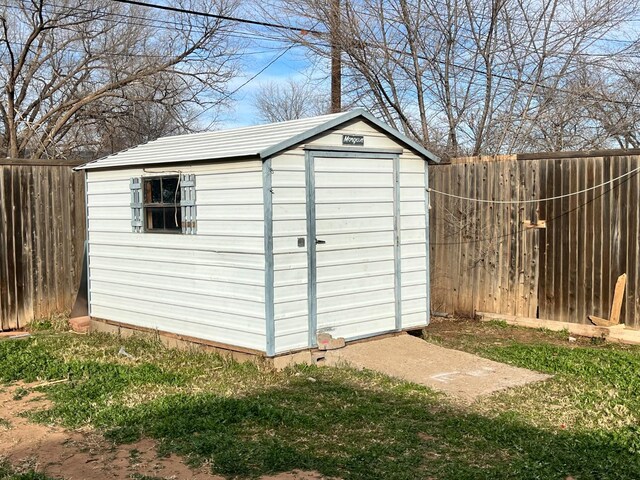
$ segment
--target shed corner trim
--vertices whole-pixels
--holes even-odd
[[[275,355],[275,329],[274,276],[273,237],[273,213],[272,190],[272,172],[271,159],[265,159],[262,164],[263,190],[264,223],[265,279],[265,293],[264,297],[265,305],[265,327],[266,353],[267,357],[271,357]]]

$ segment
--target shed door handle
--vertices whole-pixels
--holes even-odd
[[[326,244],[326,241],[317,239],[315,241],[316,245],[322,244]]]

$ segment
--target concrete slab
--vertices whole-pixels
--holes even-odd
[[[382,339],[348,345],[343,349],[327,351],[324,364],[331,365],[347,364],[355,368],[375,370],[388,375],[430,387],[469,403],[481,396],[509,388],[547,379],[548,375],[486,359],[472,354],[435,345],[409,335],[402,335]]]
[[[13,339],[11,340],[20,339],[25,339],[30,337],[30,333],[23,330],[14,330],[12,331],[6,331],[0,332],[0,339]]]

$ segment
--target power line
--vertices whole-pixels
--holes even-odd
[[[638,43],[637,40],[626,40],[613,38],[585,36],[585,38],[600,41],[614,42],[626,44],[628,45]],[[519,18],[510,18],[510,21],[514,24],[528,29],[532,26],[525,19]],[[571,20],[558,18],[554,18],[552,22],[560,24],[568,24],[576,26],[576,20]],[[475,17],[485,20],[492,20],[491,16],[481,14],[474,12]],[[624,22],[640,22],[640,19],[634,18],[624,19]],[[449,8],[449,5],[434,0],[434,4]],[[549,33],[554,34],[563,33],[560,31],[547,30]]]
[[[166,59],[168,55],[122,52],[110,52],[106,55],[110,57],[124,57],[128,58],[132,57],[137,58],[155,58]],[[259,50],[257,51],[251,51],[239,53],[228,53],[224,55],[232,57],[241,57],[249,55],[261,55],[272,52],[272,50]],[[83,50],[66,47],[65,46],[64,51],[80,54],[90,55],[90,53]],[[14,45],[18,45],[24,47],[28,45],[23,42],[13,41],[8,42]],[[96,54],[91,54],[94,59]]]
[[[505,80],[510,81],[516,84],[522,84],[545,90],[558,92],[573,96],[595,100],[600,102],[640,107],[640,104],[626,102],[622,100],[608,99],[604,97],[599,97],[586,93],[578,93],[559,87],[553,87],[541,83],[523,79],[514,78],[507,75],[487,71],[473,67],[469,67],[453,62],[448,62],[432,58],[431,59],[422,55],[416,55],[417,58],[431,62],[435,62],[444,66],[448,65],[463,70],[484,75],[490,75],[493,77]],[[383,47],[393,52],[404,55],[410,55],[409,53],[388,47]]]
[[[188,14],[227,20],[236,22],[269,27],[300,33],[310,33],[326,37],[329,33],[316,30],[315,28],[307,29],[295,26],[278,24],[253,20],[237,17],[224,16],[211,13],[166,6],[149,3],[135,0],[112,0],[116,2],[135,5]],[[551,87],[541,83],[522,79],[517,79],[506,75],[490,72],[493,77],[513,82],[514,83],[527,85],[537,88],[554,91],[576,96],[582,98],[589,98],[600,102],[618,104],[627,106],[632,105],[640,108],[640,104],[632,104],[621,100],[609,99],[602,97],[597,97],[590,94],[581,94],[557,87]],[[469,67],[452,62],[448,62],[450,66],[463,70],[486,75],[490,73],[474,67]],[[364,42],[365,45],[376,48],[384,48],[391,52],[406,56],[411,55],[407,52],[386,46],[375,45],[370,42]],[[417,55],[418,58],[428,61],[433,61],[445,65],[448,63],[441,60],[431,59],[422,55]]]
[[[629,47],[638,43],[638,41],[627,40],[605,37],[596,37],[583,34],[583,38],[591,40],[595,42],[602,42],[621,43],[627,46],[622,49],[628,49]],[[457,29],[468,32],[469,35],[462,35],[456,30],[455,36],[458,36],[475,41],[475,37],[469,36],[474,34],[473,30],[467,26],[461,25],[456,25]],[[356,15],[363,16],[367,16],[375,21],[380,19],[379,16],[369,12],[359,11]],[[527,28],[531,27],[527,23],[517,19],[509,19],[514,24]],[[556,31],[549,29],[543,29],[542,32],[557,35],[566,35],[566,33],[561,31]],[[479,14],[474,12],[475,18],[492,21],[495,20],[489,16]],[[420,28],[442,33],[441,31],[431,26],[420,25]],[[407,29],[406,23],[394,17],[391,21],[398,23]],[[578,53],[573,53],[573,55],[583,55],[606,56],[606,53],[600,54]],[[558,19],[554,19],[553,22],[562,22]],[[567,21],[575,23],[574,21]]]
[[[325,36],[329,33],[312,29],[308,29],[301,27],[254,20],[244,18],[220,15],[180,8],[155,4],[133,0],[112,0],[119,3],[141,6],[157,9],[213,18],[220,19],[224,19],[235,22],[269,27],[288,30],[298,32],[305,32]],[[174,26],[182,26],[181,22],[159,19],[150,19],[133,15],[128,15],[115,12],[109,12],[109,14],[123,18],[162,23]],[[629,57],[635,58],[635,56],[620,52],[610,53],[566,52],[559,52],[560,55],[572,55],[594,57],[608,57],[612,55],[623,55]],[[236,33],[228,33],[229,36],[237,36],[241,38],[260,38],[268,40],[279,41],[266,36],[248,32],[241,32],[240,34]],[[89,13],[93,13],[95,11],[74,6],[72,9]],[[613,42],[622,40],[616,39],[604,38],[594,38],[599,41],[608,41]],[[142,26],[153,26],[157,28],[171,29],[171,27],[163,27],[158,25],[136,24]],[[12,8],[20,10],[20,7],[3,5],[8,8]],[[463,38],[472,39],[472,37],[465,35],[461,35]],[[437,29],[431,28],[432,31],[438,31]],[[480,18],[487,18],[482,16],[480,14]],[[470,31],[467,28],[462,30]]]
[[[604,103],[617,104],[629,107],[640,107],[640,103],[637,103],[601,97],[588,93],[580,93],[556,86],[550,86],[542,83],[524,79],[520,79],[494,72],[490,72],[491,77],[508,81],[517,84],[527,85],[535,88],[539,88],[543,90],[556,92],[584,99],[589,99]],[[417,58],[445,66],[447,65],[467,72],[484,75],[489,75],[489,72],[475,67],[470,67],[453,62],[448,62],[433,58],[429,58],[422,55],[416,55]],[[384,48],[394,53],[406,56],[411,54],[406,52],[386,46],[378,46],[374,48]],[[483,83],[469,81],[470,84],[478,86],[484,86]],[[367,46],[375,46],[370,43],[366,43]]]
[[[151,18],[116,12],[107,12],[98,20],[105,21],[109,17],[116,17],[126,19],[128,25],[147,27],[175,32],[176,27],[184,27],[184,23],[168,20],[156,18]],[[282,43],[282,39],[277,39],[264,33],[241,31],[229,31],[221,30],[228,36],[234,38],[258,39],[263,40]],[[75,12],[79,12],[96,15],[94,10],[86,9],[77,6],[67,7],[52,3],[47,4],[55,7],[72,9]],[[37,13],[40,11],[33,7],[26,6],[20,7],[14,5],[0,4],[0,6],[22,12],[23,9],[33,13]],[[188,26],[192,30],[202,34],[207,33],[205,29],[194,26]]]
[[[149,3],[135,0],[111,0],[115,2],[133,5],[186,14],[204,17],[230,21],[257,26],[269,27],[284,30],[294,31],[300,33],[305,32],[319,34],[321,33],[313,30],[267,22],[237,17],[222,15],[169,6]]]
[[[293,48],[297,45],[293,44],[289,46],[276,56],[261,69],[248,79],[232,91],[225,95],[216,103],[214,103],[200,112],[188,119],[185,123],[191,122],[221,103],[222,102],[229,99],[240,90],[250,83],[263,73]],[[209,124],[204,130],[209,130],[215,121]]]
[[[117,12],[107,12],[109,17],[113,16],[125,19],[129,25],[162,29],[174,32],[177,26],[184,26],[180,22],[122,14]],[[234,38],[242,38],[282,43],[282,39],[276,39],[263,34],[258,34],[250,32],[223,32],[228,36]],[[167,55],[148,53],[122,52],[110,52],[106,54],[110,57],[143,58],[150,58],[166,59]],[[272,52],[274,48],[264,47],[268,49],[249,51],[244,51],[241,53],[227,53],[226,55],[232,57],[242,57],[250,55],[260,55]],[[0,4],[0,7],[21,11],[25,10],[35,13],[39,10],[28,6],[19,7],[14,5]],[[67,46],[63,50],[74,53],[88,55],[87,51]],[[63,8],[70,8],[76,11],[91,14],[95,14],[95,10],[84,9],[80,7],[75,6]],[[18,45],[22,47],[27,47],[26,43],[11,39],[8,43],[12,45]],[[49,5],[62,8],[62,6],[51,3]],[[140,22],[132,22],[131,19],[136,20],[140,20]],[[203,33],[206,31],[195,29]],[[161,23],[159,26],[155,22]],[[66,29],[64,26],[59,28]]]
[[[310,33],[320,36],[328,36],[327,32],[318,31],[314,28],[308,29],[296,26],[278,24],[237,17],[227,16],[155,4],[134,0],[112,0],[115,2],[162,10],[226,20],[246,24],[269,27],[303,34]],[[578,93],[558,87],[549,86],[545,84],[524,79],[519,79],[499,73],[491,72],[491,76],[518,84],[527,85],[536,88],[563,93],[581,98],[586,98],[601,102],[628,106],[640,107],[640,104],[596,96],[586,93]],[[422,55],[416,55],[419,59],[451,66],[455,68],[473,73],[488,75],[488,72],[474,67],[470,67],[453,62],[447,62],[433,58],[429,58]],[[375,48],[384,48],[394,53],[405,56],[410,56],[409,52],[369,42],[363,42],[364,45]],[[310,45],[327,46],[323,43],[304,42]],[[260,35],[254,33],[254,38],[260,38]],[[118,14],[122,17],[127,17],[126,15]]]
[[[148,4],[144,2],[138,2],[134,0],[112,0],[116,2],[155,8],[165,10],[210,17],[250,24],[272,27],[277,27],[278,25],[266,22],[253,21],[251,20],[193,11],[184,9],[159,5]],[[232,91],[224,95],[217,103],[231,98],[236,93],[254,80],[292,49],[301,46],[297,44],[291,44],[271,60],[261,69]],[[175,22],[164,20],[152,19],[113,12],[107,14],[123,18],[141,20],[147,22],[153,22],[155,21],[176,26],[181,26],[180,22]],[[264,35],[253,34],[250,32],[241,32],[249,38],[278,41]],[[143,54],[139,55],[122,53],[123,54],[109,53],[109,55],[139,56],[144,57],[156,57],[165,58],[161,55],[151,55]],[[174,30],[167,26],[162,26],[145,23],[138,23],[133,25],[170,29]],[[188,120],[191,121],[205,113],[215,106],[215,103],[210,106]],[[74,10],[91,14],[95,13],[93,10],[83,9],[79,7],[70,7]],[[12,5],[0,4],[0,6],[21,10],[21,8]],[[81,50],[66,49],[76,53],[87,53]],[[25,43],[11,41],[10,43],[26,46]],[[243,54],[262,54],[267,52],[249,52]],[[231,37],[235,35],[227,33]],[[30,11],[36,12],[35,8]],[[291,29],[298,31],[296,28]],[[286,28],[283,26],[278,27]]]
[[[157,9],[185,12],[194,12],[190,14],[201,16],[204,15],[216,18],[226,18],[237,22],[269,26],[288,30],[313,33],[317,35],[328,35],[328,32],[323,32],[313,29],[309,30],[301,27],[288,25],[282,25],[266,22],[257,21],[236,17],[228,17],[212,14],[147,3],[121,0],[113,0],[122,3],[133,3],[148,7],[159,8]],[[144,22],[154,22],[152,23],[140,23],[128,22],[133,25],[148,26],[173,31],[178,26],[184,26],[181,22],[156,18],[149,18],[116,12],[108,12],[108,16],[115,16],[129,20],[138,20]],[[567,52],[559,52],[558,55],[572,55],[589,57],[604,58],[612,56],[624,56],[630,58],[636,58],[639,56],[624,53],[621,51],[611,53]],[[263,39],[263,40],[280,42],[283,40],[271,37],[263,33],[251,32],[227,32],[228,36],[239,38]],[[91,14],[95,14],[95,10],[85,9],[77,6],[67,7],[50,3],[51,5],[63,8],[67,8]],[[38,11],[32,7],[19,7],[5,4],[0,6],[14,9],[19,11],[23,8],[33,12]],[[459,35],[463,38],[473,40],[472,36],[466,35]],[[615,39],[599,38],[597,40],[608,41],[615,41]],[[205,34],[205,29],[193,28],[197,31]],[[440,32],[433,27],[429,29],[435,32]],[[467,29],[462,29],[469,32],[471,31]]]
[[[137,5],[157,9],[184,13],[193,15],[217,18],[254,25],[267,26],[302,33],[306,32],[327,37],[327,32],[290,25],[284,25],[236,17],[226,16],[191,10],[131,0],[112,0],[119,3]],[[174,26],[182,26],[180,22],[158,19],[149,19],[133,15],[128,15],[109,11],[109,15],[117,16],[122,18],[139,20],[147,22],[158,22]],[[573,55],[595,57],[603,57],[624,55],[625,57],[636,58],[632,55],[619,52],[611,53],[565,52],[559,52],[559,55]],[[262,39],[270,41],[282,41],[254,32],[230,32],[226,34],[231,37],[242,38]],[[141,26],[150,26],[170,30],[174,28],[152,24],[130,22],[131,24]],[[495,78],[503,78],[512,81],[524,81],[494,74]],[[89,13],[94,11],[74,6],[72,9]],[[390,49],[396,53],[408,56],[408,53],[398,49]],[[548,88],[557,89],[557,87],[549,87],[543,84],[537,84],[542,88]],[[8,8],[21,9],[15,6],[2,5]],[[451,64],[458,68],[470,68],[455,64]],[[487,73],[472,68],[475,73]],[[610,102],[611,100],[600,98],[597,100]],[[420,59],[429,60],[427,57],[419,56]],[[375,44],[368,42],[368,46],[375,46]],[[470,39],[471,37],[465,35],[461,37]],[[313,41],[304,43],[314,45]],[[616,71],[613,67],[603,66]],[[625,72],[632,73],[630,70]],[[621,101],[622,104],[628,104]]]

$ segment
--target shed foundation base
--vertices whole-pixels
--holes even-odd
[[[316,348],[284,353],[271,357],[267,357],[265,352],[182,335],[125,324],[108,320],[90,317],[89,331],[113,334],[122,337],[141,336],[161,342],[169,348],[188,349],[200,349],[212,352],[231,358],[236,361],[243,362],[250,361],[279,370],[298,364],[313,365],[320,365],[324,364],[326,352]],[[400,331],[375,336],[353,341],[346,343],[351,344],[366,342],[383,338],[405,335],[408,331]]]
[[[94,332],[107,333],[126,338],[133,336],[145,337],[152,340],[159,341],[168,348],[175,348],[185,350],[203,350],[217,353],[223,356],[229,357],[236,361],[241,362],[249,361],[260,362],[265,361],[264,353],[255,350],[237,348],[227,345],[215,342],[210,342],[206,340],[140,327],[115,322],[91,317],[89,331]]]

